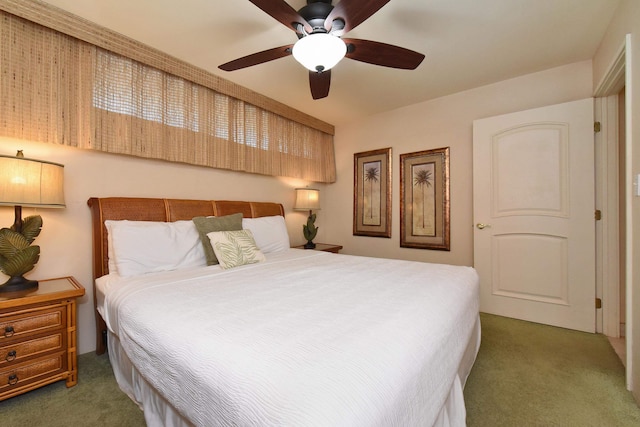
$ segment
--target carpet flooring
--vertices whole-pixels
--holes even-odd
[[[584,426],[609,427],[640,426],[640,409],[624,386],[624,368],[605,337],[483,314],[481,348],[465,389],[465,399],[467,407],[467,425],[471,427]],[[74,426],[136,427],[145,425],[142,412],[131,400],[118,389],[107,356],[89,353],[79,356],[79,383],[74,387],[67,389],[62,381],[0,403],[0,425],[4,427]]]
[[[482,326],[482,343],[476,362],[465,387],[468,426],[510,426],[609,427],[640,426],[640,411],[631,394],[625,387],[625,370],[620,360],[605,336],[580,332],[496,316],[482,314],[481,318]]]
[[[79,373],[77,386],[67,388],[64,381],[57,382],[16,397],[0,402],[0,427],[83,427],[87,426],[122,427],[132,427],[145,426],[143,414],[136,404],[131,401],[128,396],[121,392],[115,380],[107,354],[98,356],[93,352],[78,356]]]

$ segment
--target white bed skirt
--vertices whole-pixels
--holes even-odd
[[[113,333],[108,332],[108,352],[111,364],[119,387],[143,410],[146,423],[148,427],[189,427],[194,425],[186,419],[139,374],[123,350],[118,339]],[[463,389],[469,374],[474,363],[480,346],[481,334],[480,318],[478,317],[458,370],[458,374],[450,388],[448,395],[433,426],[438,427],[462,427],[466,425],[466,412],[463,393]]]

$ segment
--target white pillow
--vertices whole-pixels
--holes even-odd
[[[110,271],[116,272],[123,277],[207,265],[203,247],[197,229],[192,221],[161,222],[143,221],[108,221],[104,222],[109,234],[109,257]],[[112,255],[116,269],[111,271]]]
[[[259,248],[264,254],[274,252],[285,251],[290,248],[290,243],[285,221],[283,216],[267,216],[269,217],[251,218],[243,218],[242,223],[243,229],[251,230],[256,243]]]
[[[264,255],[257,246],[251,231],[246,229],[241,230],[212,232],[207,234],[210,240],[213,249],[220,265],[223,269],[227,269],[243,265],[256,263],[265,261],[266,259]]]

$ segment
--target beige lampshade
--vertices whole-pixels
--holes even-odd
[[[0,206],[17,206],[56,208],[65,208],[63,184],[64,180],[64,166],[60,164],[21,157],[0,155]]]
[[[320,210],[319,194],[319,190],[315,189],[307,188],[296,188],[296,200],[294,206],[294,210]]]

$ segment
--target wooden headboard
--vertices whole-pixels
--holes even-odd
[[[126,220],[171,222],[181,220],[189,220],[197,216],[222,216],[241,212],[245,218],[253,218],[278,215],[284,216],[283,204],[264,202],[198,200],[154,198],[142,198],[110,197],[108,198],[90,198],[88,202],[92,215],[94,299],[94,308],[96,304],[95,278],[108,274],[108,247],[107,230],[104,224],[105,220]],[[106,324],[96,309],[96,354],[103,354],[106,349]]]

